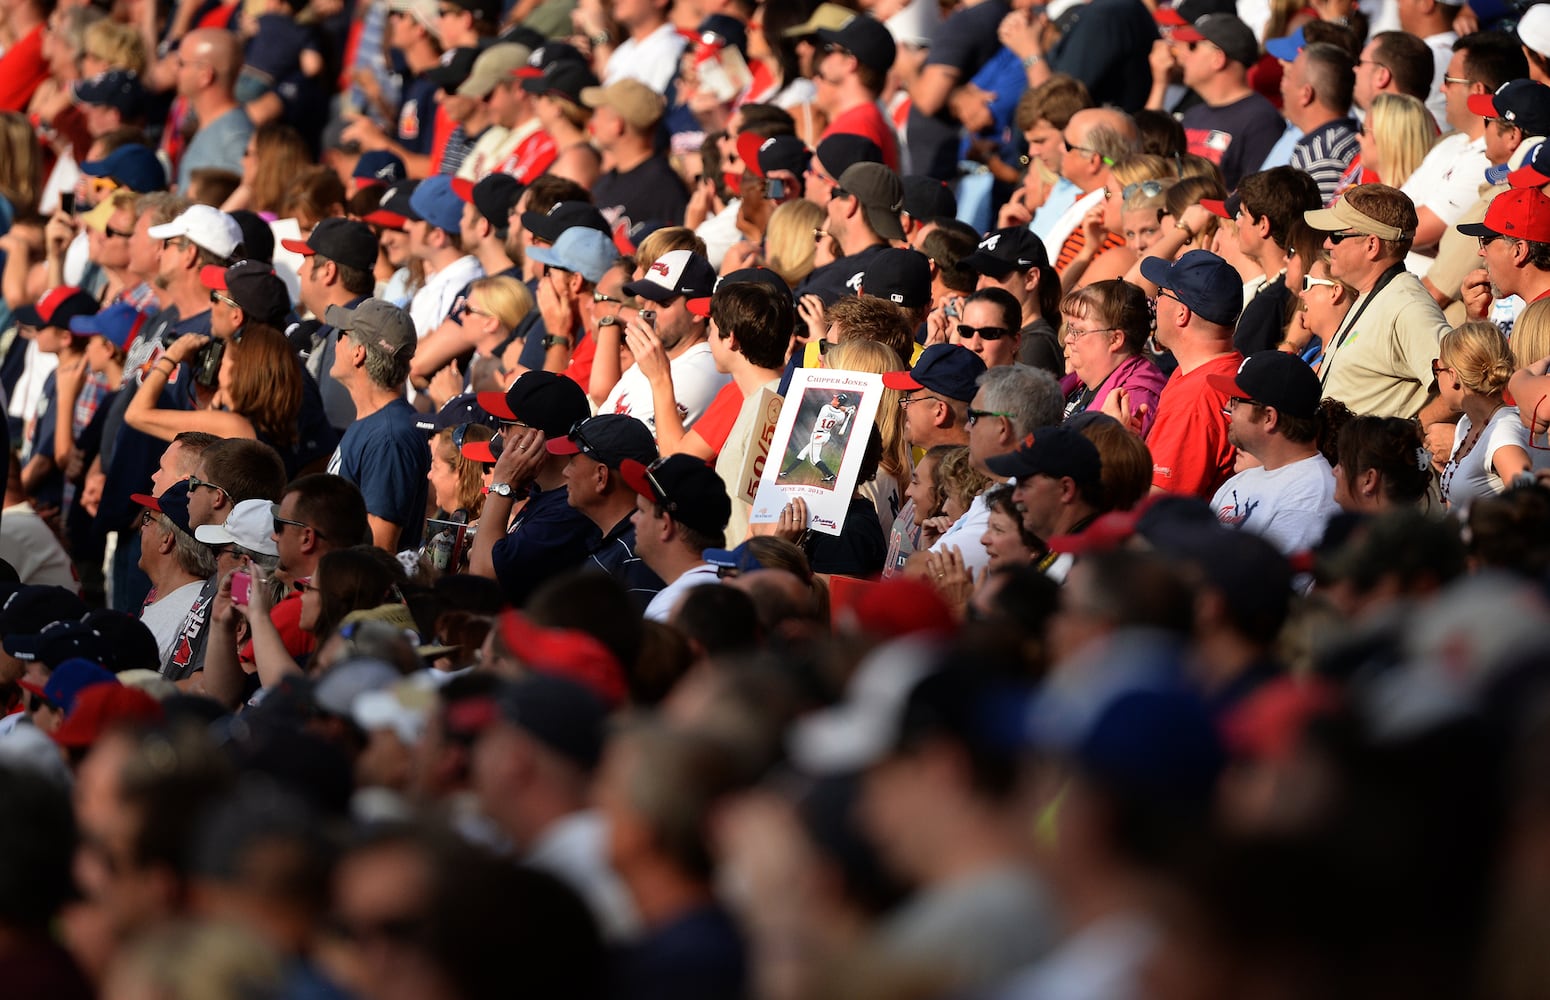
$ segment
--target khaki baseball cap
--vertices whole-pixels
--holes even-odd
[[[782,31],[782,36],[788,38],[797,38],[816,34],[821,29],[837,30],[848,22],[858,12],[833,3],[824,2],[820,4],[806,21]]]
[[[1313,229],[1325,232],[1336,232],[1348,230],[1371,235],[1387,241],[1397,241],[1413,237],[1414,233],[1407,233],[1400,229],[1374,219],[1352,206],[1343,193],[1333,205],[1328,208],[1304,212],[1305,223]]]
[[[524,45],[509,43],[499,43],[491,46],[479,54],[468,77],[456,90],[458,96],[482,99],[488,96],[498,83],[510,79],[513,71],[527,65],[532,50]]]
[[[414,17],[433,36],[440,39],[439,16],[436,0],[388,0],[387,7],[390,12],[407,13]]]
[[[643,131],[653,128],[665,113],[665,102],[663,97],[639,81],[632,79],[623,79],[604,87],[589,87],[582,90],[580,96],[583,105],[595,109],[606,107],[612,108],[632,128]]]

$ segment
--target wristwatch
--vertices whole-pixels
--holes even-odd
[[[509,498],[513,495],[514,491],[510,483],[492,483],[489,488],[489,493],[495,495],[502,497]]]
[[[552,335],[546,335],[543,339],[543,346],[547,348],[555,346],[562,346],[569,347],[573,344],[570,337],[562,335]]]

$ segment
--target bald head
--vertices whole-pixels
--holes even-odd
[[[1140,150],[1139,132],[1129,114],[1110,108],[1091,108],[1077,111],[1071,118],[1064,132],[1067,150],[1061,161],[1061,174],[1085,192],[1091,191],[1105,183],[1110,165],[1124,157]]]
[[[185,71],[190,77],[197,75],[206,79],[204,86],[213,86],[226,93],[232,89],[243,58],[242,47],[235,32],[207,28],[190,31],[179,46],[179,56]]]

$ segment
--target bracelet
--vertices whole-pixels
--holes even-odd
[[[1022,57],[1021,62],[1022,67],[1026,70],[1040,62],[1043,58],[1042,53],[1032,53],[1032,54]]]
[[[159,358],[154,367],[155,370],[162,371],[161,366],[162,362],[167,362],[171,367],[165,370],[165,374],[169,376],[175,372],[179,363],[164,355],[163,357]]]

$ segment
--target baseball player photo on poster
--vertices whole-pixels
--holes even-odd
[[[776,522],[789,499],[803,497],[809,510],[809,529],[838,536],[854,491],[883,389],[880,375],[827,369],[797,369],[788,390],[751,512],[750,523]]]

